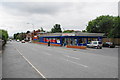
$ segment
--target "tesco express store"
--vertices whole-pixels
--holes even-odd
[[[49,33],[43,34],[39,36],[39,42],[46,43],[48,43],[49,40],[51,44],[59,44],[63,46],[68,45],[72,45],[75,46],[73,45],[80,46],[87,46],[85,45],[90,44],[91,41],[101,41],[102,43],[102,40],[103,34],[99,33],[84,33],[81,32],[77,33]]]

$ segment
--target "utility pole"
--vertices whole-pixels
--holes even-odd
[[[32,40],[34,36],[34,24],[30,23],[26,23],[29,24],[31,24],[33,29],[33,35],[31,34],[32,35],[30,40]]]

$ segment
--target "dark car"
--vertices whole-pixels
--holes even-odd
[[[105,42],[104,44],[103,42],[103,47],[115,48],[115,44],[111,42]]]

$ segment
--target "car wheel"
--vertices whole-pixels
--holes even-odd
[[[98,45],[97,48],[98,49],[99,49]]]

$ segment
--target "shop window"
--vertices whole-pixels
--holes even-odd
[[[60,38],[57,38],[56,41],[56,43],[60,43]]]
[[[86,38],[82,38],[82,43],[85,44],[86,42]]]
[[[92,41],[97,41],[97,38],[92,38]]]
[[[53,38],[53,42],[52,40],[53,43],[57,43],[57,38]]]
[[[93,38],[88,38],[88,43],[91,43],[92,39]]]
[[[88,43],[91,43],[91,41],[97,41],[97,38],[88,38]]]
[[[78,39],[74,38],[73,37],[71,45],[72,44],[73,45],[77,45],[77,40]]]
[[[49,42],[53,42],[53,39],[52,38],[48,39],[51,41]]]
[[[79,40],[78,38],[78,43],[83,44],[87,43],[86,42],[86,38],[80,38]]]
[[[80,38],[79,40],[78,38],[78,43],[82,43],[82,38]]]

